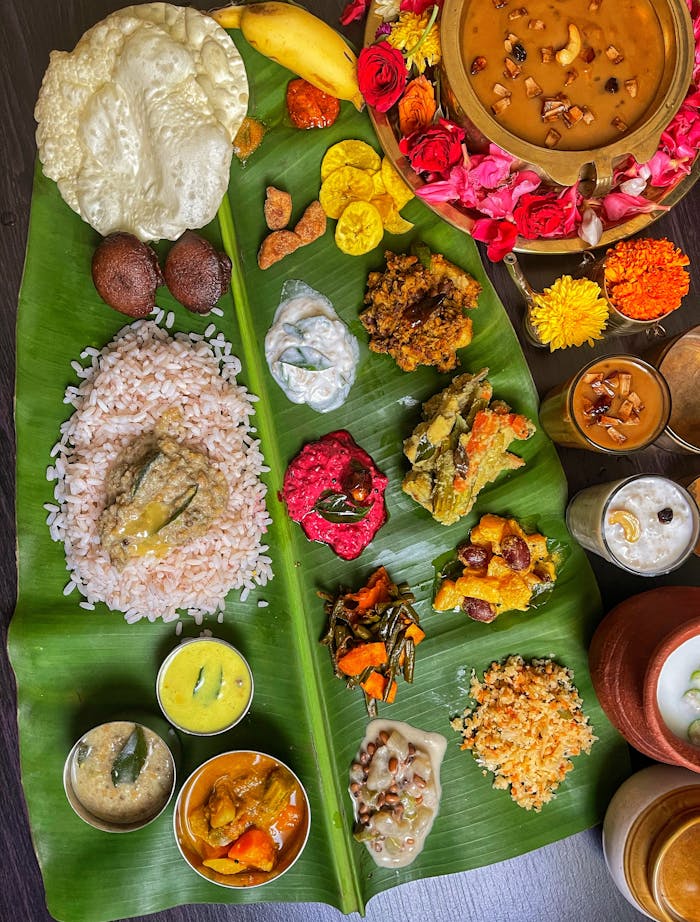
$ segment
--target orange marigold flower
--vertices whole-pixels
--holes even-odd
[[[433,86],[423,74],[410,82],[398,104],[399,122],[401,135],[405,138],[416,131],[425,129],[431,124],[436,111],[436,104]]]
[[[677,309],[689,289],[689,276],[685,269],[689,264],[689,258],[668,239],[641,238],[617,243],[606,255],[604,273],[606,293],[612,304],[624,315],[637,320],[655,320]]]

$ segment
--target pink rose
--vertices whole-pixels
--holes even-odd
[[[358,81],[360,90],[367,104],[381,112],[387,112],[403,93],[408,76],[403,54],[387,42],[383,41],[363,48],[360,52],[358,60]]]
[[[440,119],[437,124],[424,131],[415,132],[406,138],[402,138],[399,145],[401,152],[407,156],[414,171],[438,174],[445,174],[454,166],[463,160],[462,142],[465,136],[464,129],[449,120]]]
[[[430,182],[416,190],[417,196],[430,203],[452,202],[459,201],[467,207],[477,207],[477,191],[471,181],[470,169],[462,164],[458,164],[451,169],[447,179]]]
[[[514,210],[519,200],[526,194],[535,191],[541,184],[541,177],[532,171],[524,170],[519,172],[515,172],[509,180],[498,188],[489,191],[481,196],[476,207],[483,213],[493,218],[512,218]]]
[[[474,184],[490,189],[495,189],[509,177],[511,167],[514,162],[514,158],[507,154],[495,145],[491,144],[488,155],[476,155],[471,158],[471,171]]]

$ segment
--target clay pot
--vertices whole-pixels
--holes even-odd
[[[700,635],[700,587],[661,587],[634,596],[615,607],[603,620],[594,635],[589,650],[589,666],[596,694],[609,719],[632,746],[657,761],[681,766],[700,773],[700,747],[692,746],[670,731],[661,716],[657,701],[657,687],[662,668],[671,653],[687,640]]]

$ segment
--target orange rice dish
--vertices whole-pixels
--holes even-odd
[[[493,789],[510,790],[511,799],[520,807],[537,812],[555,797],[559,785],[573,768],[572,757],[589,752],[596,739],[591,730],[570,670],[544,658],[526,663],[521,656],[511,656],[503,663],[493,662],[481,682],[473,672],[469,692],[477,705],[451,721],[452,727],[463,736],[462,749],[471,749],[485,776],[489,772],[494,773]]]

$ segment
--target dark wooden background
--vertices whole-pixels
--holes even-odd
[[[51,49],[71,50],[84,31],[108,13],[124,5],[116,0],[1,0],[0,63],[2,78],[0,101],[0,427],[0,628],[3,640],[0,661],[0,922],[43,922],[51,918],[45,908],[41,877],[31,843],[19,774],[14,677],[7,659],[5,639],[16,593],[14,505],[14,445],[13,418],[15,317],[24,257],[35,153],[33,107]],[[378,897],[368,908],[368,916],[388,922],[394,918],[474,918],[467,908],[485,898],[482,915],[494,922],[523,919],[613,922],[643,918],[617,896],[606,875],[595,830],[497,867],[401,888],[391,896]],[[586,485],[642,471],[663,471],[676,478],[700,474],[700,457],[671,454],[652,448],[631,457],[617,459],[581,451],[560,451],[572,493]],[[668,336],[700,322],[700,183],[679,205],[650,228],[649,235],[669,237],[691,256],[692,289],[683,307],[664,324]],[[524,350],[540,394],[579,367],[593,355],[619,350],[640,353],[654,343],[644,335],[608,341],[593,352],[586,347],[552,355],[524,344]],[[675,573],[655,580],[630,576],[596,558],[592,558],[607,610],[623,598],[658,585],[699,585],[700,563],[696,557]],[[211,907],[180,907],[148,918],[162,922],[220,919],[304,919],[303,907]],[[535,287],[542,287],[564,272],[576,272],[581,257],[524,257],[520,261]],[[502,265],[485,265],[518,331],[522,304]],[[336,25],[342,0],[309,0],[307,5]],[[310,905],[306,915],[321,920],[341,918],[335,910]],[[356,43],[360,40],[360,27],[353,27],[347,32]],[[581,881],[581,873],[596,875],[594,880]],[[543,886],[552,891],[537,902]]]

